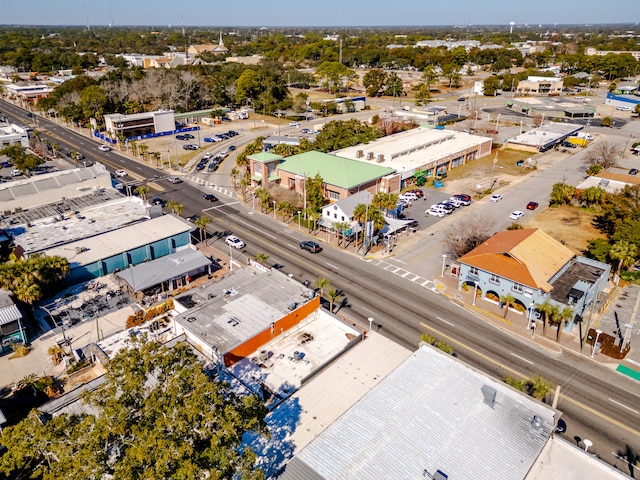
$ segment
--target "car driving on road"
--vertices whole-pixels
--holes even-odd
[[[237,249],[240,249],[245,247],[246,245],[244,241],[233,235],[230,235],[226,237],[225,241],[228,245]]]
[[[515,211],[511,213],[509,218],[513,220],[519,220],[524,216],[524,212],[520,211]]]
[[[493,194],[490,198],[490,202],[494,203],[498,202],[503,199],[502,195],[498,194]]]
[[[115,175],[119,177],[124,177],[128,175],[128,174],[125,170],[119,169],[115,171]]]
[[[100,151],[107,152],[111,150],[110,146],[108,145],[102,144],[104,145],[100,145],[98,148]]]
[[[312,253],[317,253],[321,251],[322,249],[318,243],[310,241],[304,241],[300,243],[300,248],[308,251]]]

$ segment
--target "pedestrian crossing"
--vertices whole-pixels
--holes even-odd
[[[211,189],[219,193],[229,197],[234,198],[235,196],[232,190],[226,188],[205,180],[201,178],[193,175],[185,177],[198,185],[201,185]]]
[[[412,283],[414,283],[422,287],[435,292],[439,291],[434,282],[397,265],[381,259],[365,258],[361,258],[362,261],[369,263],[375,266],[380,267],[389,272]]]

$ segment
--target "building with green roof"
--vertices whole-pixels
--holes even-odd
[[[304,183],[306,178],[314,177],[318,174],[323,180],[325,187],[325,197],[333,201],[343,199],[354,193],[364,190],[377,191],[396,191],[399,186],[399,181],[394,174],[395,169],[378,165],[375,161],[367,163],[316,151],[312,151],[289,157],[277,165],[277,174],[282,186],[296,191],[301,194],[304,192]]]

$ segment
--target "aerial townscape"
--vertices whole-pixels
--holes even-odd
[[[482,5],[467,0],[445,7],[412,0],[396,6],[374,0],[363,6],[338,2],[222,5],[198,0],[182,5],[163,0],[146,4],[109,0],[98,5],[34,0],[33,5],[4,5],[0,19],[0,479],[53,479],[510,480],[634,479],[640,477],[640,66],[640,28],[636,3],[571,5]]]

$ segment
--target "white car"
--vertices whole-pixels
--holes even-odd
[[[124,177],[128,175],[128,174],[125,170],[119,169],[115,171],[115,175],[119,177]]]
[[[498,194],[493,194],[490,198],[490,202],[495,203],[503,199],[502,195]]]
[[[228,235],[225,240],[227,244],[237,249],[240,249],[245,247],[246,245],[244,241],[233,235]]]
[[[19,176],[23,175],[23,173],[22,171],[17,169],[13,169],[12,171],[11,169],[10,175],[16,177],[14,176]]]
[[[443,217],[447,214],[446,213],[444,210],[432,208],[429,208],[429,209],[425,211],[425,214],[442,218]]]
[[[111,150],[110,146],[105,144],[101,145],[98,148],[100,151],[107,152]]]
[[[400,195],[400,196],[404,198],[410,199],[410,200],[414,201],[418,199],[418,196],[414,193],[410,192],[406,192]]]
[[[631,111],[632,109],[631,107],[627,106],[619,106],[618,105],[617,110],[622,111]]]
[[[300,127],[300,123],[294,121],[289,123],[289,127],[294,127],[298,128]]]
[[[524,216],[524,212],[520,211],[515,211],[511,213],[509,218],[516,221],[520,219]]]

